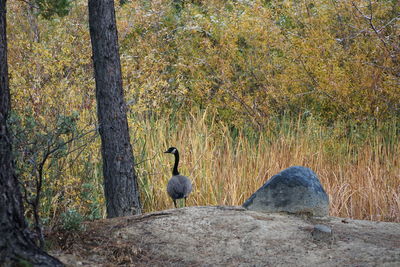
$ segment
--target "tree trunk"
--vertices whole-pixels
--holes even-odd
[[[39,249],[29,235],[29,231],[24,216],[24,211],[22,203],[22,197],[20,192],[17,178],[15,174],[12,155],[12,148],[11,137],[7,125],[10,107],[10,93],[8,81],[7,50],[6,25],[6,0],[0,0],[0,237],[0,266],[14,266],[20,264],[29,263],[35,266],[63,266],[63,264],[57,260]]]
[[[131,148],[126,111],[126,105],[124,101],[122,83],[121,70],[118,46],[118,41],[114,5],[114,0],[89,0],[89,22],[94,64],[96,87],[97,111],[102,147],[104,185],[107,213],[108,218],[141,213],[137,180],[134,168],[134,159]]]

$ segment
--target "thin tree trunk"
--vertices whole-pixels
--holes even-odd
[[[7,50],[6,27],[6,0],[0,0],[0,238],[0,266],[14,266],[19,264],[30,263],[34,266],[64,266],[61,262],[47,254],[38,248],[30,237],[26,222],[24,216],[24,211],[22,203],[22,197],[20,192],[17,178],[15,174],[12,153],[12,146],[10,134],[7,125],[7,121],[10,109],[10,93],[8,81]]]
[[[114,5],[114,0],[89,0],[89,23],[94,65],[96,86],[97,111],[102,147],[104,186],[107,212],[108,218],[141,213],[137,180],[134,168],[134,159],[130,142],[128,124],[126,114],[126,104],[124,100],[123,93],[120,61],[118,47],[118,41]]]
[[[32,4],[27,4],[26,7],[26,14],[31,30],[30,34],[31,34],[32,41],[38,43],[40,42],[40,34],[38,25],[38,21],[37,14],[34,13],[37,12]]]

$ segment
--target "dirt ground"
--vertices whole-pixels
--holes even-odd
[[[58,258],[68,266],[400,266],[400,224],[354,220],[334,217],[314,218],[284,214],[267,214],[244,210],[240,207],[231,207],[190,207],[127,217],[101,220],[86,223],[83,231],[77,232],[64,232],[54,233],[48,237],[54,248],[50,253]],[[327,232],[314,230],[316,225],[323,225],[329,227]]]

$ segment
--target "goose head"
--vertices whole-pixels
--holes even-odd
[[[177,148],[173,147],[170,147],[167,151],[163,152],[166,153],[177,154],[178,152]]]

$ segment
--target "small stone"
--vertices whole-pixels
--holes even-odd
[[[322,225],[318,224],[316,225],[315,225],[313,230],[311,234],[312,234],[314,240],[318,241],[331,242],[332,240],[333,235],[332,234],[332,229],[329,227],[325,225]]]

